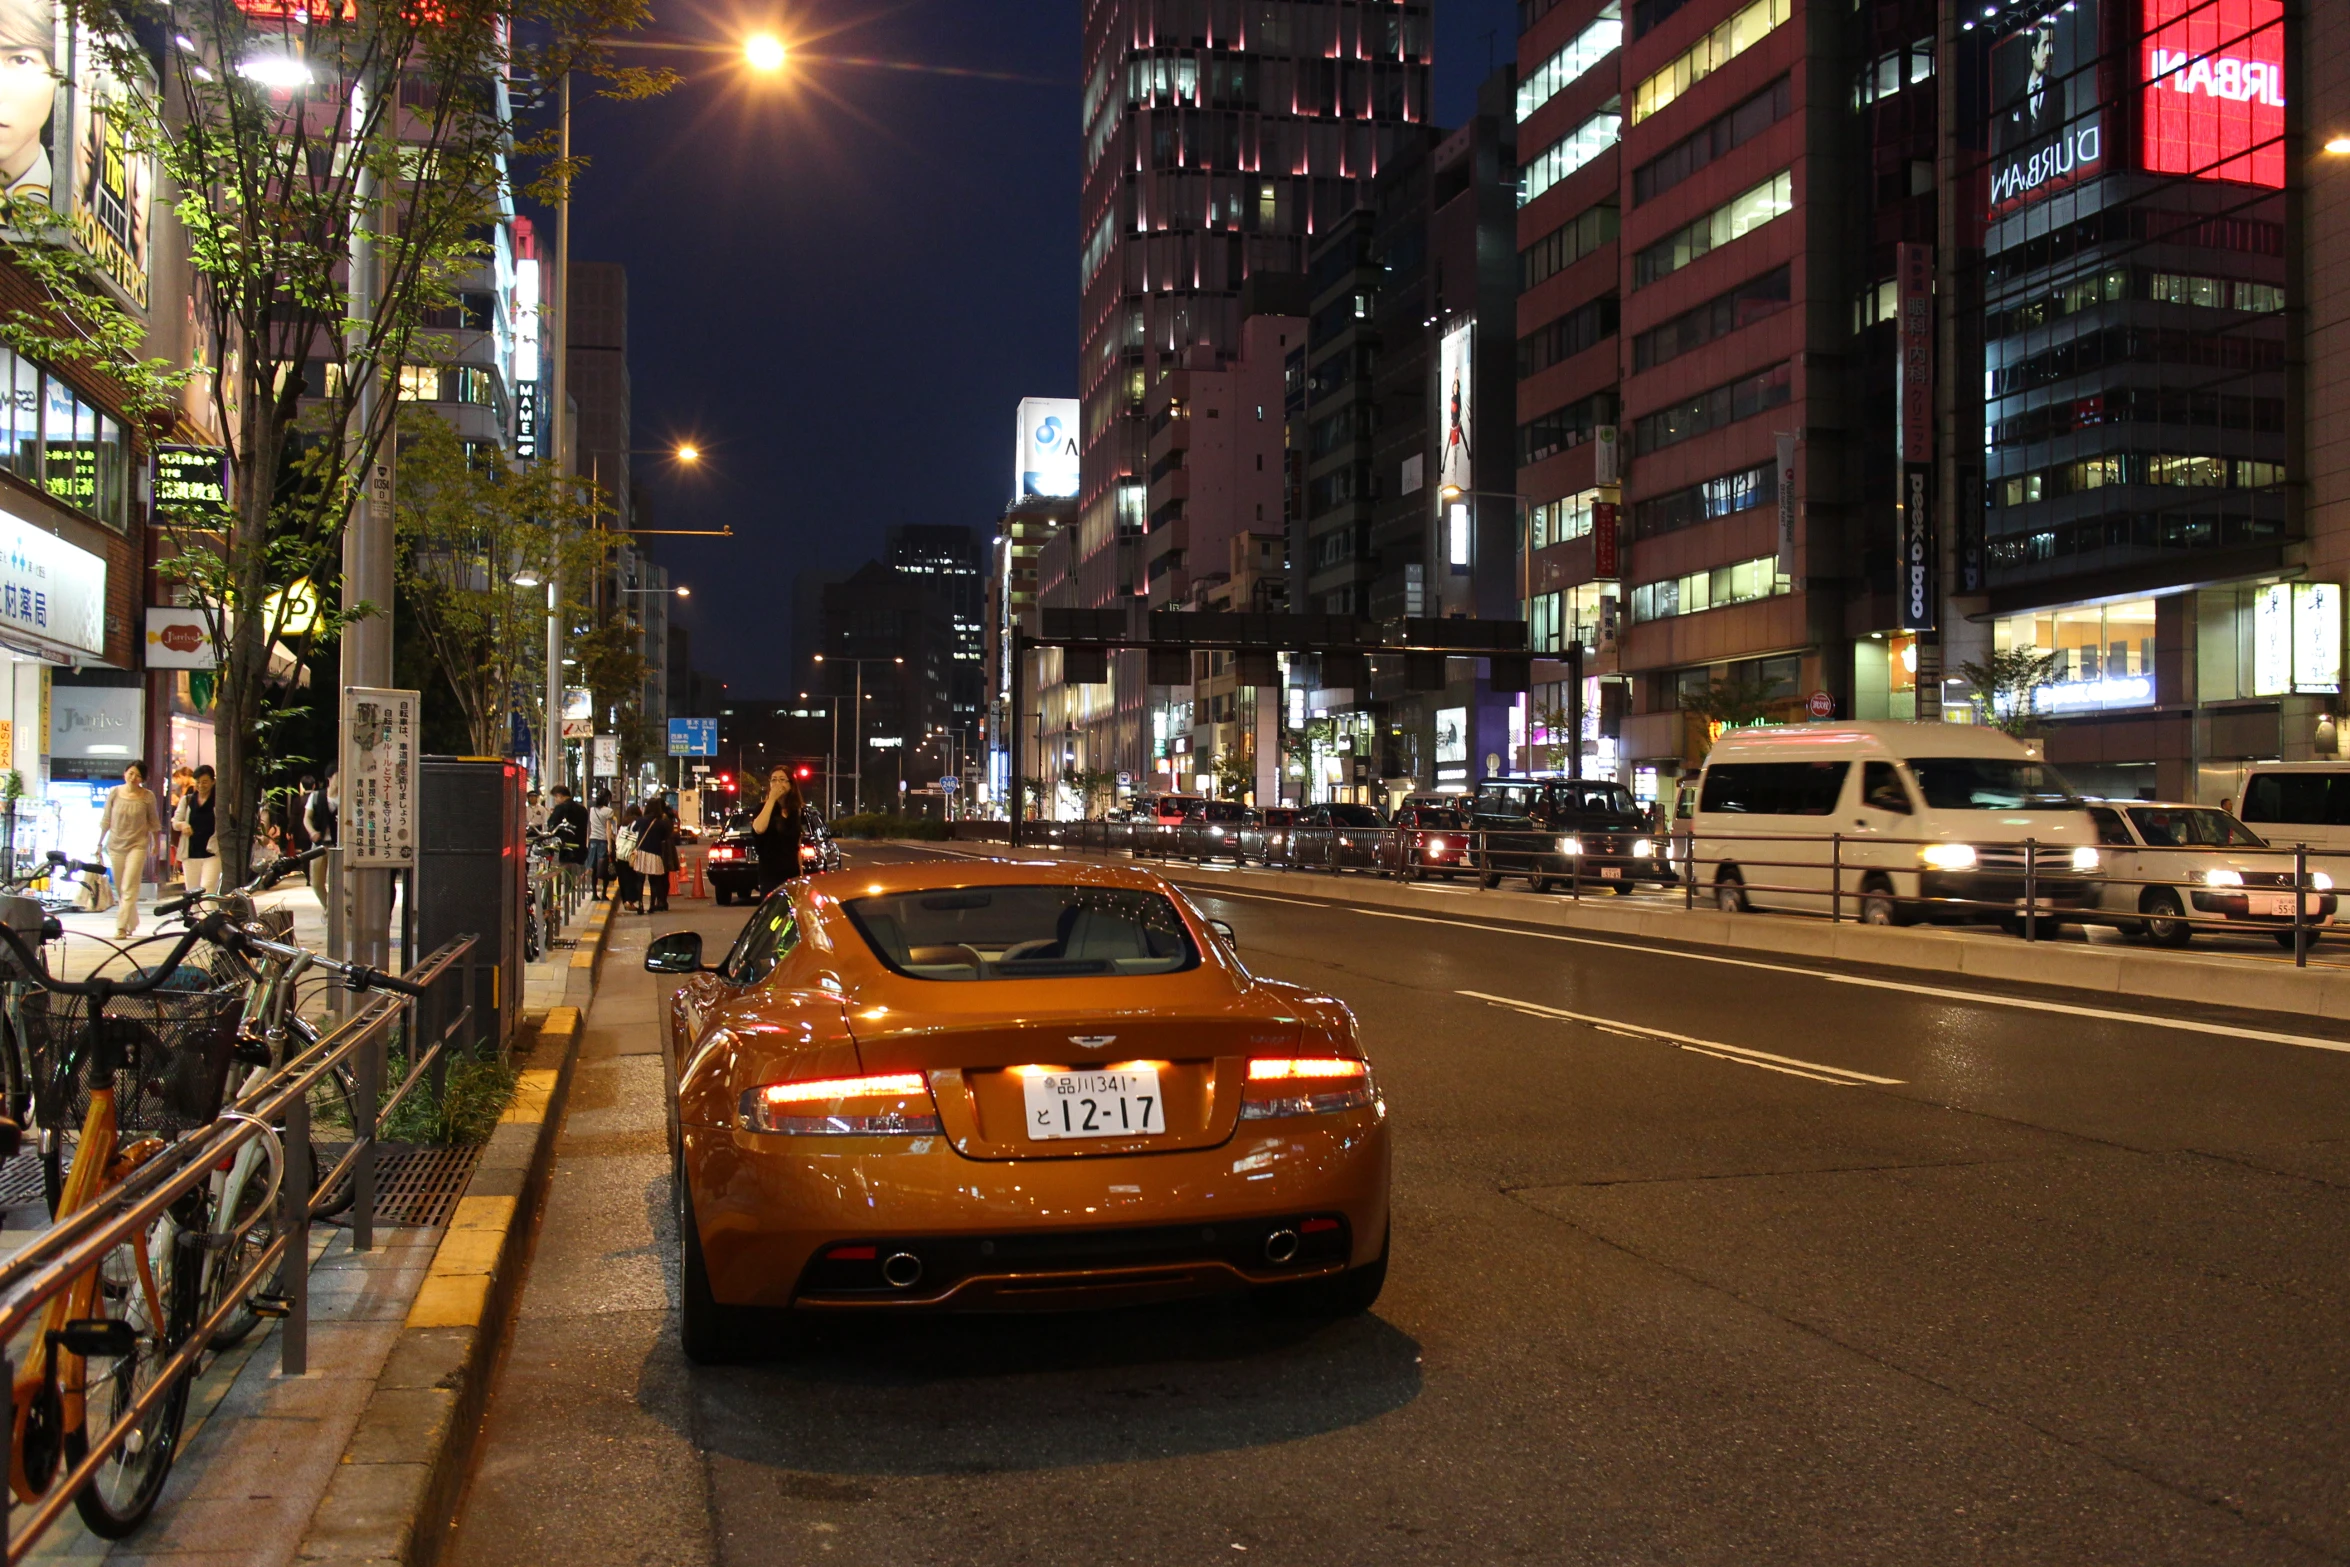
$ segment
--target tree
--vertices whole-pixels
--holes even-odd
[[[1572,748],[1578,738],[1572,734],[1571,716],[1562,702],[1552,699],[1535,712],[1535,720],[1545,729],[1546,737],[1540,748],[1546,754],[1546,769],[1552,771],[1571,771]]]
[[[1087,820],[1096,819],[1101,805],[1115,785],[1115,775],[1105,771],[1078,768],[1073,764],[1064,765],[1061,776],[1062,787],[1077,799],[1081,811]]]
[[[418,411],[402,422],[398,451],[396,568],[413,620],[458,701],[475,755],[501,755],[516,692],[543,688],[546,606],[540,575],[525,587],[515,577],[557,570],[560,584],[579,584],[601,561],[609,535],[586,530],[596,502],[542,464],[516,471],[495,453],[468,453],[449,424],[429,412]]]
[[[618,739],[618,763],[624,775],[634,775],[644,761],[666,753],[666,737],[654,737],[643,711],[643,690],[648,664],[641,647],[641,631],[617,616],[571,642],[581,683],[588,688],[597,714],[609,716]]]
[[[1960,675],[1968,684],[1983,721],[2019,737],[2039,730],[2038,691],[2055,683],[2061,655],[2029,646],[1994,651],[1986,661],[1963,664]]]
[[[1254,757],[1247,749],[1235,748],[1218,753],[1211,769],[1218,797],[1227,800],[1240,800],[1255,787]]]
[[[132,160],[172,197],[195,277],[196,383],[227,448],[233,499],[222,514],[159,506],[155,518],[174,546],[164,570],[203,610],[222,649],[214,714],[225,855],[244,863],[266,760],[267,672],[290,617],[295,582],[330,583],[350,510],[388,442],[401,396],[423,392],[402,371],[447,354],[433,332],[460,281],[488,256],[487,228],[513,198],[512,158],[540,169],[526,192],[543,198],[574,178],[578,162],[549,159],[546,136],[518,136],[503,83],[588,74],[608,97],[639,98],[666,89],[671,74],[617,67],[609,59],[610,38],[649,19],[649,0],[306,0],[247,9],[231,0],[196,0],[161,15],[145,0],[80,0],[77,33],[114,86],[98,107],[111,155]],[[0,315],[0,340],[28,354],[77,365],[123,387],[126,408],[161,431],[184,376],[142,356],[141,329],[96,273],[61,246],[31,245],[41,305]],[[338,604],[320,602],[316,634],[335,636],[347,618]],[[135,40],[173,35],[157,61]],[[18,229],[16,201],[0,222]],[[348,619],[389,609],[363,604]]]

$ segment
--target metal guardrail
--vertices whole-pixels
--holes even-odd
[[[1232,859],[1275,868],[1466,876],[1481,883],[1521,878],[1565,885],[1577,899],[1588,890],[1628,889],[1643,880],[1681,887],[1684,907],[1694,907],[1700,889],[1734,879],[1742,903],[1759,894],[1799,905],[1773,910],[1843,922],[1889,917],[1893,923],[2000,920],[2012,924],[2028,942],[2063,924],[2274,935],[2306,967],[2310,946],[2334,925],[2338,894],[2326,872],[2311,870],[2311,846],[2101,845],[2099,870],[2076,870],[2070,862],[2075,845],[2028,840],[1976,843],[1977,865],[1940,867],[1921,861],[1922,850],[1950,848],[1952,841],[1861,833],[1696,833],[1692,830],[1585,829],[1595,838],[1650,841],[1650,855],[1556,850],[1556,839],[1580,837],[1571,829],[1443,827],[1277,827],[1247,823],[1091,821],[1023,823],[1019,843],[1169,862]],[[2122,876],[2102,868],[2114,854],[2272,861],[2265,883],[2208,883],[2197,874]],[[2105,908],[2100,893],[2108,887],[2141,888],[2135,908]],[[1923,874],[1936,889],[1904,893],[1895,879]],[[2168,893],[2177,911],[2142,907],[2153,888]],[[1996,896],[1970,896],[1961,890],[1971,878],[1977,889],[2015,884]],[[2273,913],[2255,913],[2253,899],[2290,905]],[[1433,863],[1424,847],[1444,840]],[[1814,851],[1790,858],[1796,845]],[[1547,837],[1550,851],[1530,846]]]
[[[336,1028],[226,1107],[210,1128],[175,1144],[28,1243],[0,1271],[0,1440],[14,1443],[13,1378],[18,1335],[114,1250],[146,1232],[180,1199],[208,1181],[215,1167],[257,1138],[271,1137],[283,1144],[283,1171],[275,1235],[125,1412],[48,1488],[20,1522],[0,1514],[0,1539],[11,1567],[22,1560],[98,1469],[178,1382],[193,1375],[220,1328],[274,1267],[285,1308],[281,1336],[281,1370],[299,1376],[307,1366],[309,1224],[320,1192],[331,1192],[347,1173],[354,1183],[351,1228],[353,1250],[373,1249],[377,1129],[422,1082],[438,1102],[445,1094],[448,1044],[462,1031],[469,1053],[478,1048],[480,1032],[471,999],[476,993],[478,937],[463,936],[437,950],[403,977],[430,990],[424,999],[373,994]],[[323,1178],[310,1169],[309,1090],[346,1061],[355,1066],[353,1143]],[[387,1097],[383,1091],[389,1044],[403,1033],[409,1046],[408,1075]]]

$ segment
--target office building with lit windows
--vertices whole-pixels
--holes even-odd
[[[1257,273],[1303,273],[1310,244],[1367,201],[1369,185],[1401,136],[1428,121],[1432,24],[1428,0],[1271,1],[1233,6],[1194,0],[1089,0],[1084,9],[1080,490],[1070,565],[1074,602],[1098,608],[1147,594],[1150,529],[1148,399],[1153,384],[1177,370],[1225,363],[1240,353],[1243,284]],[[1111,683],[1065,694],[1078,766],[1140,775],[1148,770],[1150,695],[1141,658],[1114,658]]]

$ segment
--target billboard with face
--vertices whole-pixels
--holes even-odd
[[[2105,170],[2098,0],[2064,0],[1994,43],[1990,59],[1993,157],[1990,172],[1990,207],[1994,216],[2053,193]]]
[[[1465,492],[1474,489],[1473,451],[1475,418],[1474,401],[1473,324],[1465,322],[1448,330],[1440,341],[1439,406],[1442,421],[1438,468],[1439,492],[1448,487]]]
[[[2285,74],[2282,0],[2144,0],[2141,57],[2143,157],[2147,171],[2281,188],[2284,184]]]
[[[149,79],[126,83],[107,66],[87,27],[68,24],[50,0],[0,0],[0,186],[9,197],[46,204],[63,220],[74,240],[129,302],[143,310],[148,302],[148,251],[153,164],[130,147],[130,95],[152,93]]]
[[[1079,459],[1077,438],[1078,400],[1069,398],[1023,398],[1019,404],[1016,466],[1017,496],[1074,496],[1079,490]]]

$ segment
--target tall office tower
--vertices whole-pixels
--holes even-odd
[[[1081,483],[1072,561],[1078,603],[1105,607],[1145,592],[1149,520],[1146,397],[1165,373],[1233,357],[1240,343],[1242,283],[1256,273],[1302,273],[1311,242],[1369,201],[1369,184],[1403,132],[1428,120],[1431,21],[1429,0],[1339,0],[1339,4],[1260,0],[1090,0],[1085,9],[1084,171],[1082,192]],[[1110,688],[1090,687],[1078,707],[1087,768],[1143,772],[1149,734],[1141,659],[1114,660]]]

